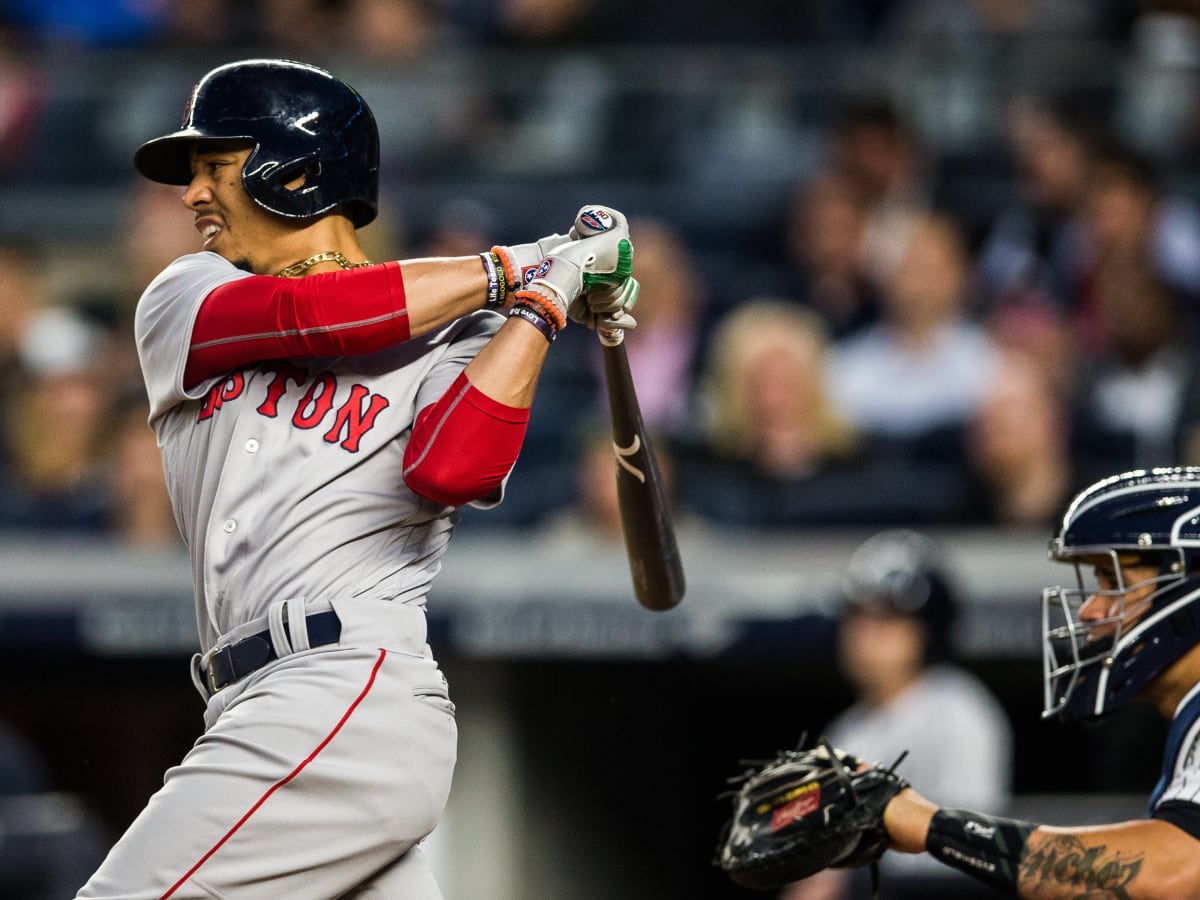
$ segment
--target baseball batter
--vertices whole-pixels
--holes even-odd
[[[374,117],[358,92],[323,69],[283,60],[243,60],[209,71],[193,89],[181,130],[147,142],[135,153],[135,168],[149,180],[186,186],[181,199],[203,240],[201,251],[173,261],[144,291],[135,318],[137,345],[177,523],[190,551],[200,646],[190,674],[206,701],[205,731],[77,896],[81,898],[436,898],[441,895],[418,850],[446,803],[456,753],[455,709],[426,641],[425,602],[462,504],[495,505],[519,451],[541,367],[556,332],[571,320],[632,328],[631,249],[625,217],[604,207],[585,207],[589,228],[467,257],[370,263],[355,234],[377,214],[379,145]]]

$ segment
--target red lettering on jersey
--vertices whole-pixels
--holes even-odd
[[[287,391],[288,383],[293,382],[298,385],[303,384],[306,378],[306,371],[296,366],[286,364],[282,364],[274,369],[274,376],[267,388],[267,399],[257,408],[257,412],[267,417],[275,418],[278,414],[278,403]]]
[[[389,405],[389,401],[380,395],[372,394],[362,385],[356,384],[351,387],[351,395],[348,401],[341,406],[337,412],[333,426],[324,436],[324,440],[330,443],[337,443],[345,431],[346,436],[341,442],[342,447],[351,452],[357,452],[363,435],[372,428],[379,413]],[[364,398],[369,398],[364,410],[363,403]]]
[[[335,374],[323,371],[314,378],[297,402],[291,417],[293,426],[307,430],[319,428],[332,411],[334,421],[322,438],[329,443],[336,443],[349,452],[358,452],[362,439],[374,426],[378,415],[391,404],[385,397],[370,392],[368,388],[360,384],[350,386],[350,397],[335,409],[335,396],[339,386]],[[270,369],[272,376],[266,387],[266,397],[255,411],[266,418],[278,418],[280,402],[286,398],[290,385],[303,386],[308,380],[308,374],[303,368],[281,362]],[[214,416],[226,402],[240,397],[246,390],[246,378],[243,372],[229,374],[224,382],[213,386],[206,395],[199,414],[199,420],[206,420]]]
[[[336,379],[330,372],[323,372],[318,375],[301,400],[292,418],[292,423],[298,427],[308,429],[317,427],[328,412],[332,409],[334,393],[336,389]]]
[[[215,385],[208,391],[198,417],[198,421],[203,421],[212,417],[221,407],[225,401],[235,399],[241,395],[245,387],[245,378],[241,372],[235,372],[228,376],[225,381]]]

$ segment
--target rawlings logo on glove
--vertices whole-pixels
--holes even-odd
[[[733,812],[720,838],[716,862],[739,886],[760,890],[776,889],[830,867],[847,868],[875,864],[889,845],[882,818],[889,800],[909,785],[894,772],[899,760],[889,768],[869,764],[823,740],[815,747],[780,752],[775,758],[730,780],[741,785],[734,794]]]

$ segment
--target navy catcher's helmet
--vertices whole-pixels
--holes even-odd
[[[155,182],[184,185],[191,181],[190,152],[195,143],[245,139],[255,145],[241,176],[248,195],[263,208],[285,217],[310,219],[342,205],[357,228],[376,218],[378,203],[379,138],[375,118],[365,101],[353,88],[321,68],[288,60],[252,59],[225,64],[207,73],[193,89],[180,130],[144,143],[135,153],[134,165],[141,174]],[[304,183],[293,191],[284,186],[303,175]]]
[[[1097,718],[1137,697],[1143,688],[1200,641],[1200,481],[1200,468],[1180,467],[1133,471],[1101,480],[1078,494],[1065,513],[1057,536],[1050,541],[1050,559],[1075,564],[1078,585],[1074,588],[1053,587],[1043,591],[1044,717],[1056,715],[1065,720]],[[1139,584],[1124,584],[1120,563],[1156,566],[1157,574]],[[1102,589],[1095,582],[1090,563],[1105,557],[1117,575],[1115,588]],[[1107,598],[1106,618],[1083,621],[1077,613],[1092,597]],[[1145,598],[1127,601],[1127,593],[1138,588],[1147,589]]]
[[[958,603],[940,545],[929,536],[908,529],[889,529],[876,534],[866,540],[854,551],[841,578],[841,601],[843,614],[855,611],[907,616],[922,623],[926,630],[925,662],[943,660],[950,655],[951,629],[956,616]]]

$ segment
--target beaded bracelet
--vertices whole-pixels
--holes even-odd
[[[492,247],[490,252],[498,270],[500,279],[504,286],[503,290],[507,290],[510,295],[523,285],[522,270],[514,268],[515,261],[508,249],[498,245]]]
[[[565,313],[553,300],[536,291],[527,289],[519,291],[514,294],[514,302],[521,302],[532,306],[558,330],[564,328],[567,321]]]
[[[508,316],[521,318],[533,325],[552,343],[556,339],[557,330],[552,323],[542,316],[540,312],[529,306],[521,304],[509,308]]]

